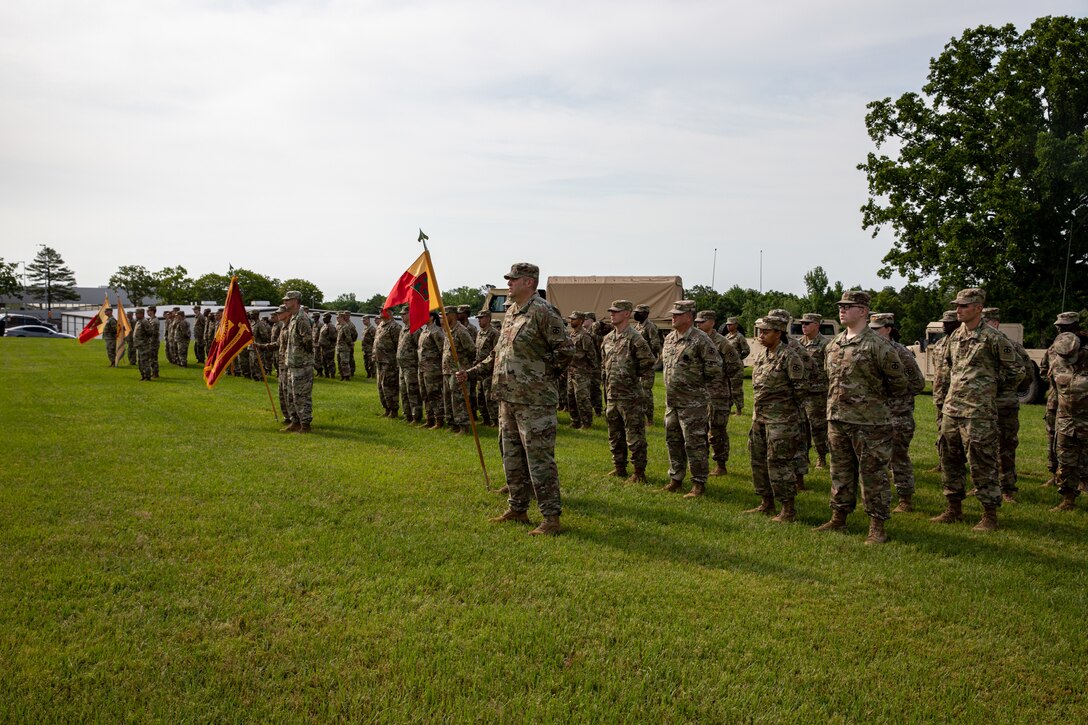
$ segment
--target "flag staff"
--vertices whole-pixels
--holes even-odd
[[[492,491],[491,484],[484,459],[475,418],[469,397],[467,383],[461,380],[460,384],[474,439],[479,461],[484,475],[486,490]],[[445,313],[441,297],[441,291],[436,279],[434,279],[435,289],[438,296],[438,304],[442,311],[441,318],[444,331],[450,342],[450,346],[456,368],[460,371],[461,365]],[[428,259],[428,266],[433,276],[433,267],[430,263],[429,250],[427,246],[428,236],[420,229],[417,241],[422,243]]]

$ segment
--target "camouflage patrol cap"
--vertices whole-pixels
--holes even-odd
[[[890,313],[874,313],[870,315],[869,327],[873,329],[878,329],[893,326],[894,320],[894,314]]]
[[[147,305],[147,310],[151,311],[152,310],[157,311],[157,306],[153,305],[149,305],[148,307]]]
[[[332,316],[332,312],[326,312],[324,315],[324,319],[327,320],[331,320]]]
[[[805,313],[802,317],[803,322],[808,323],[819,323],[823,320],[819,313]]]
[[[282,301],[293,300],[301,300],[302,298],[301,292],[294,290],[290,290],[285,292],[282,298]]]
[[[738,317],[728,317],[725,324],[739,325],[740,321]]]
[[[570,315],[569,314],[569,319],[574,320],[576,319],[581,320],[586,320],[586,313],[579,311],[572,311]]]
[[[767,329],[781,331],[785,331],[788,322],[777,316],[769,316],[767,317],[756,319],[755,326],[756,329]]]
[[[145,312],[144,308],[136,308],[135,310],[135,314],[144,314]]]
[[[509,272],[503,277],[506,279],[515,279],[529,277],[539,280],[539,266],[525,262],[513,263]]]
[[[491,317],[491,312],[488,308],[483,308],[476,313],[477,318],[487,317]]]
[[[945,310],[942,314],[941,322],[958,322],[957,314],[955,310]]]
[[[471,306],[466,304],[457,306],[457,313],[462,314],[471,314]]]
[[[862,305],[866,307],[870,307],[871,299],[869,293],[862,290],[848,290],[843,293],[841,300],[836,304],[841,305]]]
[[[967,288],[960,291],[957,296],[952,303],[958,305],[979,304],[984,304],[986,295],[984,290],[980,288]]]
[[[643,312],[650,313],[650,306],[647,304],[639,304],[634,307],[634,311],[639,312]]]
[[[680,300],[674,302],[673,308],[670,312],[670,315],[685,314],[695,314],[696,303],[692,300]]]
[[[457,310],[457,306],[448,305],[443,307],[443,312],[448,315],[451,314],[456,314]]]
[[[595,321],[597,320],[596,313],[592,311],[587,311],[584,313],[587,319],[590,319]]]
[[[287,312],[287,308],[286,306],[281,304],[276,310],[275,313],[277,314],[281,314]]]
[[[350,316],[350,311],[346,310],[341,310],[338,314],[342,316]]]
[[[780,318],[784,320],[788,323],[792,316],[787,310],[779,308],[769,310],[765,317],[771,317],[771,316]]]
[[[629,300],[624,300],[614,300],[608,310],[610,312],[629,311],[633,311],[636,309],[633,303]],[[645,311],[649,311],[648,305],[639,305],[639,307],[646,307]]]
[[[1079,324],[1080,318],[1079,313],[1070,311],[1071,312],[1063,312],[1058,315],[1054,325],[1074,325]]]
[[[982,313],[985,318],[995,320],[1000,320],[1000,308],[992,307],[988,307],[983,309]]]
[[[698,312],[695,318],[695,322],[700,323],[708,321],[716,321],[716,311],[707,309],[709,310],[702,310]]]

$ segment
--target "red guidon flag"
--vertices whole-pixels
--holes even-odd
[[[224,305],[222,318],[213,341],[206,355],[204,370],[204,378],[209,389],[213,387],[220,376],[228,367],[239,353],[253,342],[253,333],[248,321],[236,277],[232,277]]]
[[[97,314],[90,319],[78,335],[78,340],[81,345],[100,335],[105,324],[106,318],[105,312],[110,306],[108,298],[108,294],[106,294],[105,299]]]
[[[398,280],[387,297],[382,309],[382,314],[387,317],[389,309],[405,303],[409,304],[409,332],[413,332],[426,324],[431,310],[441,310],[441,298],[428,251],[424,251]]]

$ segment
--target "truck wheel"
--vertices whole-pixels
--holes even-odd
[[[1021,405],[1034,403],[1039,400],[1041,387],[1039,377],[1039,370],[1033,360],[1030,380],[1021,384],[1017,394],[1018,399]]]

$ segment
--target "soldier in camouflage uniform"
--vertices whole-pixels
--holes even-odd
[[[662,339],[659,330],[653,321],[649,319],[650,309],[649,304],[639,304],[635,307],[634,318],[634,326],[637,332],[644,338],[655,358],[655,364],[650,370],[644,373],[641,381],[644,395],[644,408],[647,424],[651,426],[654,425],[654,398],[653,391],[657,362],[660,358],[662,350]]]
[[[555,455],[558,392],[554,384],[556,373],[568,365],[572,352],[569,338],[564,331],[561,317],[550,304],[536,294],[540,270],[530,263],[515,263],[507,276],[512,304],[505,316],[499,339],[491,355],[469,370],[456,373],[460,381],[472,374],[491,372],[494,393],[499,400],[501,448],[509,495],[507,511],[491,520],[497,523],[506,521],[528,523],[527,509],[534,490],[544,520],[530,535],[554,535],[560,533],[561,499]]]
[[[132,347],[136,350],[140,375],[140,381],[150,381],[153,375],[151,361],[154,349],[155,332],[154,328],[156,324],[144,316],[145,312],[143,308],[137,308],[135,312],[135,322],[133,328],[133,336]]]
[[[984,508],[983,517],[975,527],[975,531],[994,531],[998,526],[997,513],[1002,501],[998,472],[997,399],[1003,391],[1016,389],[1025,370],[1008,339],[982,322],[982,314],[985,292],[977,288],[963,289],[954,301],[960,326],[950,337],[944,352],[948,373],[948,387],[944,402],[941,435],[944,440],[942,481],[947,502],[946,511],[930,520],[940,524],[963,521],[962,502],[966,495],[966,466],[968,462],[977,497]]]
[[[452,433],[461,434],[469,425],[470,410],[466,407],[464,390],[456,377],[457,372],[470,366],[475,361],[475,347],[473,339],[457,316],[455,307],[449,306],[444,310],[449,328],[449,334],[443,336],[442,368],[443,376],[443,399],[446,412],[447,427]]]
[[[757,320],[755,327],[761,348],[756,355],[752,370],[753,400],[753,416],[749,439],[754,490],[761,498],[761,504],[744,513],[759,513],[770,516],[776,514],[774,500],[778,499],[782,506],[781,513],[774,516],[774,521],[789,522],[796,520],[795,500],[796,490],[795,463],[796,451],[803,447],[803,420],[802,401],[809,389],[802,349],[786,344],[788,320],[776,315]]]
[[[207,318],[205,329],[204,347],[205,351],[205,359],[214,341],[219,321],[223,313],[220,311],[214,315],[210,309],[205,311]]]
[[[337,368],[341,381],[350,381],[352,374],[351,357],[355,339],[352,333],[355,329],[348,311],[339,311],[337,319],[338,323],[335,344]]]
[[[326,313],[320,335],[320,341],[322,357],[322,367],[324,371],[324,376],[328,378],[334,378],[336,375],[336,361],[335,361],[338,330],[336,323],[334,322],[332,313]]]
[[[310,321],[301,309],[301,293],[293,290],[286,292],[282,300],[286,310],[285,314],[288,318],[287,328],[283,334],[286,336],[286,349],[284,357],[288,381],[288,396],[285,417],[291,421],[282,431],[287,432],[310,433],[312,418],[312,390],[314,379],[314,360],[313,333]]]
[[[806,449],[815,447],[817,454],[816,468],[821,469],[826,468],[828,447],[827,434],[827,417],[826,413],[828,380],[825,367],[825,354],[828,341],[820,332],[821,315],[817,313],[807,313],[802,316],[802,337],[797,341],[813,360],[815,373],[809,381],[809,389],[802,402],[808,427],[808,438]]]
[[[1016,466],[1016,455],[1019,443],[1018,435],[1020,424],[1019,416],[1020,412],[1018,389],[1006,389],[1001,392],[997,401],[997,419],[1000,483],[1003,501],[1007,503],[1017,503],[1016,496],[1018,492]],[[1031,360],[1022,344],[1012,340],[1006,336],[1025,369],[1025,380],[1031,380],[1034,376],[1034,368]],[[1000,308],[990,307],[983,310],[984,322],[992,328],[1000,332]]]
[[[443,398],[442,353],[444,334],[439,322],[439,312],[431,311],[429,321],[421,330],[417,341],[420,390],[425,404],[427,428],[438,429],[445,425],[446,415]]]
[[[909,453],[909,448],[915,431],[914,398],[924,390],[925,381],[913,354],[901,344],[892,338],[894,315],[890,313],[871,314],[869,326],[890,343],[900,360],[908,384],[906,391],[902,395],[889,398],[888,403],[892,418],[893,435],[890,468],[894,485],[899,501],[892,513],[904,513],[913,511],[912,500],[915,489],[913,465]]]
[[[399,386],[396,359],[397,347],[399,341],[400,327],[387,310],[383,314],[374,336],[373,355],[376,371],[379,400],[383,408],[383,417],[397,418],[399,408]]]
[[[615,300],[609,309],[612,331],[604,337],[602,352],[603,383],[607,399],[606,418],[613,469],[609,476],[627,477],[628,453],[635,471],[627,481],[633,483],[646,483],[647,445],[645,434],[644,394],[641,386],[646,369],[652,370],[657,359],[643,337],[630,323],[635,308],[630,300]]]
[[[728,317],[726,323],[726,331],[724,335],[738,352],[742,362],[742,368],[734,377],[731,383],[732,399],[738,416],[743,414],[744,396],[744,372],[743,363],[751,353],[748,342],[739,325],[739,317]]]
[[[478,333],[477,329],[472,325],[470,319],[472,310],[470,305],[465,304],[457,306],[457,318],[471,338],[473,342],[473,349],[474,349]],[[471,414],[478,421],[480,416],[477,410],[476,379],[470,377],[469,381],[466,383],[469,395]],[[462,367],[467,367],[475,363],[475,355],[470,358],[461,360]]]
[[[423,421],[423,402],[420,392],[418,358],[418,343],[423,327],[410,332],[410,318],[409,313],[406,308],[401,316],[404,327],[399,336],[396,356],[399,379],[399,390],[406,421],[411,424]]]
[[[936,422],[937,434],[936,447],[938,455],[937,465],[930,472],[940,472],[942,469],[940,461],[943,456],[943,440],[940,434],[941,425],[943,417],[943,407],[948,385],[948,368],[945,361],[944,353],[949,337],[959,326],[955,310],[946,310],[941,317],[945,336],[931,345],[927,353],[931,362],[933,380],[932,385],[932,396],[936,413]]]
[[[373,345],[376,329],[371,316],[364,317],[365,325],[361,342],[361,348],[363,352],[364,364],[367,378],[373,378],[375,375],[375,367],[373,355]]]
[[[669,473],[670,481],[664,488],[668,491],[679,491],[686,472],[690,466],[693,485],[685,498],[695,498],[704,494],[709,471],[708,460],[708,419],[707,412],[710,399],[708,388],[722,373],[722,361],[717,349],[706,334],[694,326],[695,302],[688,300],[676,301],[671,311],[673,329],[665,339],[662,354],[666,404],[665,419],[665,431],[670,463]]]
[[[200,305],[194,305],[193,309],[194,319],[192,332],[192,336],[194,355],[198,364],[202,367],[205,360],[204,333],[207,319],[204,315]]]
[[[267,352],[274,356],[276,369],[283,371],[278,377],[277,384],[280,409],[283,415],[283,422],[287,427],[292,423],[288,411],[288,386],[289,378],[286,374],[286,365],[285,360],[287,336],[281,333],[284,325],[284,319],[288,317],[286,306],[282,305],[270,315],[270,319],[273,323],[269,341],[253,345],[263,357]]]
[[[164,312],[163,321],[163,338],[165,353],[167,360],[170,364],[176,364],[174,352],[174,317],[177,307],[172,310]]]
[[[569,333],[573,350],[572,359],[567,369],[567,386],[566,391],[571,420],[570,426],[575,429],[584,428],[591,428],[594,412],[591,400],[591,383],[596,360],[596,344],[591,334],[584,327],[586,316],[584,312],[574,311],[569,315],[570,329]]]
[[[117,320],[113,318],[113,309],[107,307],[105,311],[106,319],[102,329],[102,337],[105,344],[106,352],[109,362],[109,367],[115,367],[116,349],[116,344],[118,325]]]
[[[801,344],[787,333],[792,320],[792,314],[787,310],[779,308],[770,310],[764,317],[765,320],[772,317],[777,318],[786,326],[786,332],[781,341],[795,352],[802,364],[806,386],[817,376],[816,363]],[[806,411],[802,405],[800,418],[801,432],[801,440],[805,445],[798,446],[793,460],[795,479],[795,488],[797,492],[808,490],[803,480],[809,471],[809,451],[807,444],[810,437],[809,426]]]
[[[189,324],[183,311],[179,310],[175,313],[174,324],[174,345],[175,363],[181,367],[187,367],[187,362],[191,333]]]
[[[152,305],[147,307],[146,321],[153,325],[153,339],[151,343],[152,349],[150,354],[151,378],[159,378],[159,353],[161,338],[160,322],[156,315],[157,310],[156,306]]]
[[[1062,500],[1052,511],[1070,511],[1076,509],[1076,501],[1088,478],[1088,336],[1079,330],[1079,314],[1075,312],[1062,312],[1055,323],[1060,332],[1048,350],[1048,356],[1053,356],[1049,368],[1058,401],[1055,419],[1057,467],[1057,483]]]
[[[498,338],[498,331],[491,323],[491,312],[485,308],[477,312],[477,319],[480,325],[480,329],[476,337],[476,353],[473,365],[485,359],[492,353]],[[491,379],[488,375],[477,379],[477,409],[481,412],[484,423],[489,426],[498,426],[498,404],[492,393]]]
[[[138,365],[136,346],[134,340],[130,339],[128,345],[127,353],[128,359],[128,363],[131,365]],[[135,329],[136,319],[133,311],[127,313],[129,321],[130,330],[134,331]]]
[[[708,412],[709,444],[716,467],[710,476],[723,476],[727,474],[727,464],[730,453],[728,426],[731,408],[731,383],[738,369],[742,369],[743,365],[736,350],[726,338],[715,330],[716,314],[715,310],[703,310],[698,313],[695,319],[695,325],[710,338],[722,359],[722,375],[709,386],[710,401]]]
[[[866,544],[880,544],[886,541],[885,521],[890,517],[891,493],[887,469],[891,458],[893,429],[887,399],[904,394],[908,384],[899,358],[890,344],[868,327],[870,295],[862,290],[848,290],[838,304],[840,321],[844,328],[828,345],[825,352],[825,365],[828,376],[828,435],[829,439],[832,519],[817,529],[845,531],[848,514],[856,508],[860,480],[864,509],[871,520]]]
[[[604,336],[612,331],[612,326],[604,321],[598,321],[594,312],[586,311],[586,322],[582,325],[593,341],[593,351],[592,373],[590,379],[590,400],[593,410],[597,416],[604,416],[603,378],[601,360],[601,350]]]

